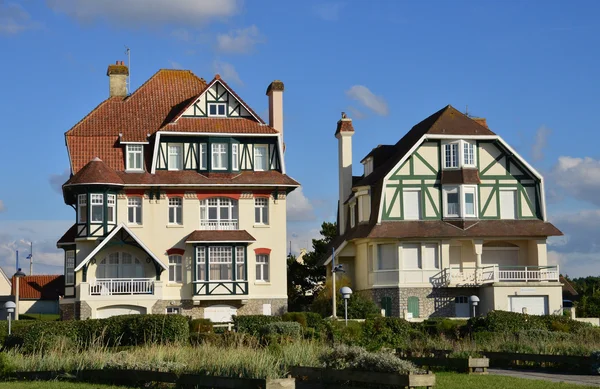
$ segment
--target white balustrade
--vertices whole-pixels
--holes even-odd
[[[238,220],[213,220],[207,219],[209,220],[200,220],[200,230],[238,230]]]
[[[151,278],[114,278],[110,279],[104,278],[100,278],[90,282],[90,295],[129,295],[152,294],[154,293],[154,280]]]
[[[509,266],[487,265],[480,268],[468,267],[452,267],[446,270],[446,274],[445,279],[447,284],[458,285],[469,285],[482,284],[494,282],[526,282],[559,281],[559,271],[558,266]]]

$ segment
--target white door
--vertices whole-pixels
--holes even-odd
[[[509,296],[509,301],[510,311],[520,313],[526,313],[532,315],[548,315],[548,296]]]
[[[455,316],[458,317],[470,317],[470,310],[469,297],[465,296],[459,296],[455,298]]]
[[[237,311],[235,307],[230,306],[226,305],[214,305],[204,309],[204,318],[210,319],[214,323],[226,323],[232,321],[232,316],[236,315]]]
[[[123,305],[116,305],[114,306],[110,306],[98,309],[96,313],[96,318],[100,319],[104,318],[108,318],[114,316],[124,315],[139,314],[146,314],[146,308],[142,307]]]
[[[404,220],[419,220],[421,215],[420,208],[421,210],[420,197],[420,191],[416,190],[403,190],[403,200]]]
[[[518,265],[519,252],[518,248],[485,248],[484,246],[482,257],[482,264],[487,265],[491,265],[496,264],[503,267],[509,267]]]
[[[501,219],[516,219],[517,214],[516,209],[516,190],[500,190],[500,215]]]

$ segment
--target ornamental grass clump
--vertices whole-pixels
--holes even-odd
[[[337,345],[321,354],[319,360],[324,367],[334,369],[346,369],[386,373],[405,374],[426,374],[426,371],[418,368],[411,362],[401,359],[390,353],[374,353],[366,351],[364,348],[355,346]]]

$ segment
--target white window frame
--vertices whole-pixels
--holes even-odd
[[[173,171],[179,171],[183,170],[184,166],[183,167],[184,157],[183,159],[184,148],[182,143],[168,143],[167,146],[167,158],[168,170]],[[180,168],[175,168],[171,162],[171,156],[178,156],[178,160],[179,162]],[[171,150],[172,146],[174,148],[178,148],[179,150],[179,154],[172,153]]]
[[[402,258],[401,265],[401,269],[412,270],[421,270],[425,271],[440,270],[441,268],[441,247],[440,242],[436,241],[421,242],[407,241],[402,243],[400,248],[404,254],[404,248],[408,246],[418,246],[418,254],[419,254],[417,266],[416,268],[404,268],[404,258]],[[436,260],[434,263],[434,267],[430,268],[424,268],[425,256],[425,247],[429,245],[435,245]]]
[[[75,275],[74,271],[75,265],[75,251],[73,250],[67,250],[65,254],[65,285],[74,285],[75,281]]]
[[[116,224],[116,195],[112,194],[107,194],[107,223],[110,224]]]
[[[395,271],[399,270],[399,261],[398,252],[399,248],[398,244],[394,243],[386,243],[382,244],[376,244],[376,256],[374,266],[373,264],[374,271]],[[383,261],[382,253],[384,246],[392,247],[394,255],[392,259],[394,267],[389,269],[384,269],[381,265],[383,264],[382,259]]]
[[[199,170],[207,170],[208,163],[207,144],[205,143],[200,143],[199,146]]]
[[[246,281],[246,269],[245,252],[246,248],[243,246],[236,246],[235,249],[236,274],[236,281]]]
[[[444,210],[443,214],[445,218],[459,218],[466,219],[478,217],[478,196],[477,185],[448,185],[442,187],[443,199],[443,204]],[[448,202],[447,195],[450,193],[457,193],[458,197],[458,208],[459,206],[458,214],[448,214]],[[466,214],[466,196],[467,192],[473,194],[474,202],[474,214]]]
[[[207,281],[206,266],[206,255],[207,248],[204,246],[196,246],[196,272],[195,277],[196,277],[195,281],[200,281],[205,282]]]
[[[200,200],[200,222],[238,222],[239,216],[239,205],[237,200],[226,197],[213,197]],[[228,208],[228,219],[221,219],[221,208]],[[216,208],[216,219],[210,219],[210,208]],[[215,202],[217,204],[210,204]],[[202,217],[204,212],[204,218]]]
[[[353,228],[356,224],[356,202],[352,202],[349,206],[350,218],[350,227]]]
[[[169,197],[168,202],[168,225],[183,225],[183,197]]]
[[[207,115],[210,117],[227,117],[227,104],[225,103],[208,103],[207,111]],[[215,108],[215,114],[211,114],[210,112],[213,105]],[[223,107],[223,114],[219,114],[219,107]]]
[[[133,197],[128,197],[127,202],[128,200],[127,207],[127,215],[128,213],[127,220],[129,225],[142,225],[143,221],[143,197],[139,196],[131,196]],[[130,210],[133,209],[133,220],[130,219]],[[137,208],[139,208],[139,221],[138,219]]]
[[[268,171],[269,169],[269,149],[268,145],[264,144],[258,144],[253,146],[253,156],[254,158],[253,163],[254,167],[254,171]],[[259,149],[264,149],[265,152],[264,157],[264,169],[260,168],[261,169],[257,168],[257,164],[256,151]]]
[[[88,219],[88,211],[87,198],[87,194],[79,194],[78,197],[78,223],[81,224],[87,223]]]
[[[183,255],[169,255],[168,260],[169,258],[169,283],[181,284],[183,281]]]
[[[256,267],[255,282],[263,282],[265,283],[270,282],[270,254],[256,254]]]
[[[169,315],[170,314],[181,314],[181,307],[166,307],[165,310],[165,314]]]
[[[90,193],[90,198],[89,215],[89,219],[91,223],[103,223],[105,218],[104,211],[104,194],[92,193],[91,195]],[[93,209],[98,207],[101,207],[101,216],[100,220],[93,220]],[[100,202],[97,202],[99,198]]]
[[[231,148],[231,154],[232,162],[231,160],[232,171],[238,171],[239,169],[239,144],[237,143],[232,143]]]
[[[365,177],[372,173],[373,171],[373,159],[374,158],[370,157],[363,163],[364,169],[364,175]]]
[[[126,144],[126,171],[143,171],[143,148],[144,150],[143,144]],[[130,161],[130,155],[133,155],[134,159],[134,166],[131,166]],[[139,161],[139,166],[137,165]]]
[[[404,220],[422,220],[424,216],[422,213],[422,203],[421,203],[423,200],[421,188],[413,187],[407,187],[402,189],[403,191],[402,211],[403,211],[402,215]],[[404,206],[405,205],[404,201],[405,197],[404,194],[407,192],[417,192],[418,194],[418,217],[415,219],[414,218],[408,219],[406,216],[406,210]]]
[[[442,157],[443,165],[444,169],[456,169],[460,168],[460,141],[453,142],[449,142],[443,143],[442,148]],[[456,148],[455,153],[456,153],[455,157],[456,165],[454,166],[448,164],[447,156],[448,152],[448,148],[450,148],[450,161],[454,160],[452,159],[453,154],[453,149]]]
[[[211,170],[228,170],[229,148],[229,143],[211,143]],[[214,157],[218,155],[220,156],[219,161],[220,163],[224,163],[224,165],[216,165],[217,158]],[[223,148],[224,145],[224,150]]]
[[[451,141],[443,141],[441,149],[442,166],[444,170],[458,169],[464,167],[476,167],[477,155],[477,145],[476,141],[472,140],[455,140]],[[457,166],[448,166],[446,162],[446,148],[451,145],[456,145],[457,149],[457,153],[456,158]],[[471,163],[466,163],[465,147],[470,146],[473,153]]]
[[[254,203],[255,201],[255,225],[269,225],[269,198],[263,197],[256,197]]]
[[[225,282],[229,281],[229,282],[233,281],[233,260],[234,250],[232,246],[208,246],[208,257],[209,263],[208,280],[211,281]],[[225,266],[226,267],[226,271],[230,274],[229,278],[215,278],[211,277],[212,269],[213,266],[217,266],[219,277],[222,273],[222,267]],[[229,257],[223,257],[219,258],[217,252],[211,253],[214,249],[216,252],[218,248],[221,254],[229,254]],[[228,259],[228,261],[223,261],[223,259]]]

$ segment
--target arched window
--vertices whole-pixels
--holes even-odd
[[[202,229],[211,230],[231,230],[238,229],[238,201],[230,198],[217,198],[219,197],[200,200],[200,225]]]
[[[143,278],[145,277],[143,264],[139,259],[126,252],[116,252],[108,255],[108,256],[101,260],[96,269],[96,279],[109,278]]]

